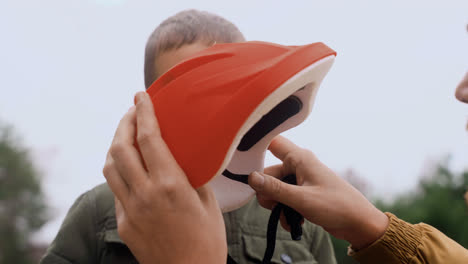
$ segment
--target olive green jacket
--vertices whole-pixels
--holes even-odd
[[[48,249],[40,264],[63,264],[80,263],[87,264],[110,263],[114,264],[125,263],[137,263],[131,252],[117,235],[114,201],[113,195],[107,184],[102,184],[80,196],[75,202],[69,211],[56,237]],[[266,230],[270,211],[260,207],[255,199],[238,210],[224,214],[229,252],[231,256],[238,264],[245,263],[259,263],[263,257],[266,246]],[[306,221],[304,225],[304,234],[301,241],[292,241],[289,233],[278,227],[276,248],[273,258],[273,263],[309,263],[332,264],[336,263],[333,250],[329,236],[323,229]]]

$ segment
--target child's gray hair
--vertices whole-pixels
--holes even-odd
[[[163,21],[153,32],[146,43],[144,69],[145,85],[147,89],[158,77],[155,68],[155,62],[158,56],[165,51],[177,49],[186,44],[192,44],[196,42],[201,42],[207,45],[211,45],[215,43],[229,43],[245,41],[244,36],[234,24],[227,20],[217,15],[204,11],[200,11],[191,9],[179,12]]]

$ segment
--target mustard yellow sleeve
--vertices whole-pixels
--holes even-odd
[[[348,254],[362,264],[372,264],[376,263],[387,264],[399,263],[408,264],[440,264],[444,263],[459,264],[468,264],[468,250],[449,238],[432,226],[422,223],[414,225],[399,219],[391,213],[386,213],[390,220],[388,228],[383,236],[368,247],[357,251],[349,250]]]

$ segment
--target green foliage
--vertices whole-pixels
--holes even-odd
[[[375,200],[374,204],[381,210],[385,212],[390,212],[402,219],[408,222],[415,224],[423,222],[433,226],[468,249],[468,208],[463,196],[467,189],[468,185],[468,171],[457,174],[450,170],[448,160],[439,163],[433,170],[432,170],[422,177],[416,189],[398,196],[392,202],[385,202],[381,199]],[[332,238],[334,245],[337,262],[346,264],[357,263],[347,256],[347,247],[349,244],[345,241]]]
[[[332,236],[331,237],[335,253],[335,256],[338,264],[357,264],[359,263],[352,258],[347,255],[347,249],[349,245],[350,244],[346,241],[338,239]]]
[[[29,257],[29,240],[32,233],[40,228],[47,220],[47,214],[46,205],[41,187],[40,177],[31,160],[28,150],[24,148],[19,144],[10,127],[0,126],[0,235],[1,239],[0,246],[0,264],[13,263],[33,263]]]
[[[411,223],[416,223],[423,222],[433,226],[465,247],[468,247],[468,209],[463,196],[468,186],[468,171],[458,174],[456,174],[449,169],[448,162],[442,162],[432,171],[423,177],[418,186],[418,189],[414,192],[399,196],[394,202],[388,203],[381,201],[376,201],[376,205],[380,210],[392,212],[400,218]]]

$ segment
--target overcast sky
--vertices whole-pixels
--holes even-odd
[[[39,241],[49,242],[53,239],[66,212],[78,195],[104,181],[102,170],[107,150],[118,122],[132,103],[134,93],[143,89],[143,52],[147,37],[162,20],[184,9],[193,8],[214,12],[234,22],[249,40],[258,40],[297,45],[321,41],[339,52],[334,65],[322,84],[312,114],[306,122],[285,134],[294,142],[315,152],[321,160],[339,173],[351,167],[370,183],[376,195],[388,196],[414,187],[428,161],[452,155],[452,167],[459,171],[468,167],[468,137],[465,127],[468,117],[468,107],[457,102],[454,97],[455,86],[468,69],[468,1],[384,1],[348,1],[231,1],[149,1],[101,0],[66,1],[62,0],[31,1],[5,0],[0,3],[0,120],[13,124],[33,153],[43,172],[44,186],[55,218],[36,236]],[[267,164],[276,162],[269,155]]]

